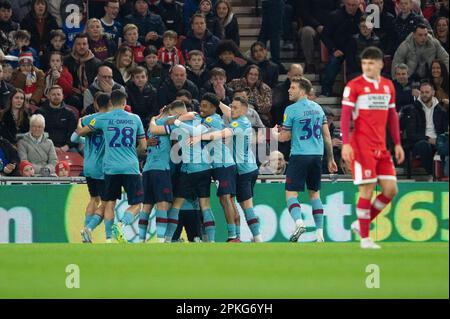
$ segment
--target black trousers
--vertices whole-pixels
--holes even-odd
[[[421,160],[423,168],[426,170],[427,174],[432,175],[433,173],[433,156],[435,152],[435,146],[431,144],[427,141],[426,140],[422,140],[420,141],[415,143],[412,150],[414,156],[419,156]]]

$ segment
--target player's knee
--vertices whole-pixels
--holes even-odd
[[[383,194],[388,198],[394,198],[398,193],[398,187],[395,185],[394,185],[387,188],[383,191]]]

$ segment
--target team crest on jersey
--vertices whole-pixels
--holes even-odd
[[[283,122],[286,122],[287,118],[287,116],[288,115],[284,114]]]
[[[234,122],[230,125],[234,128],[236,128],[240,125],[236,122]]]
[[[95,126],[96,122],[96,119],[95,118],[90,121],[90,126]]]
[[[385,85],[384,88],[385,93],[390,94],[390,89],[388,85]]]
[[[370,93],[371,91],[369,87],[365,87],[364,89],[365,93]]]
[[[370,178],[372,175],[372,171],[370,170],[365,170],[365,172],[364,173],[366,178]]]
[[[210,117],[207,117],[205,121],[207,122],[205,123],[210,123],[214,120]]]

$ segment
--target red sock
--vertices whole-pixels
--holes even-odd
[[[370,216],[371,220],[373,221],[383,210],[392,200],[392,198],[388,198],[383,194],[381,193],[375,200],[372,205],[371,207]]]
[[[371,219],[370,221],[370,214],[371,204],[370,200],[366,199],[360,197],[358,202],[357,205],[357,214],[360,225],[360,230],[361,238],[368,238],[369,236]]]

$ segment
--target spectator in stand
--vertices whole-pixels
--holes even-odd
[[[439,41],[441,45],[446,51],[448,54],[449,52],[449,19],[446,17],[441,17],[436,20],[435,27],[435,35],[436,37]]]
[[[9,102],[10,96],[14,90],[15,90],[13,86],[4,80],[4,72],[3,67],[0,63],[0,111],[6,108]]]
[[[249,98],[248,100],[250,104],[254,105],[255,109],[258,113],[265,126],[271,127],[271,114],[270,114],[272,106],[272,90],[268,85],[264,83],[262,79],[262,75],[261,71],[259,67],[255,65],[250,65],[243,74],[243,78],[234,80],[230,82],[230,86],[234,91],[244,89],[249,89]]]
[[[362,14],[359,8],[359,0],[344,0],[344,6],[330,14],[328,23],[326,23],[321,35],[323,42],[328,49],[329,59],[322,82],[322,95],[328,97],[333,95],[332,89],[335,82],[336,77],[340,70],[342,63],[346,61],[348,74],[354,72],[355,59],[352,40],[354,35],[358,34],[360,19]]]
[[[201,89],[201,97],[206,93],[211,93],[215,94],[220,101],[226,105],[231,105],[233,97],[233,91],[226,83],[226,74],[224,69],[218,68],[213,68],[210,73],[210,79]]]
[[[207,29],[217,37],[220,39],[224,39],[224,30],[218,18],[214,13],[212,9],[212,1],[210,0],[200,0],[199,12],[205,16],[206,21]]]
[[[189,60],[189,52],[196,50],[201,51],[206,59],[206,63],[207,67],[214,65],[217,61],[217,55],[216,51],[220,39],[213,35],[206,27],[206,22],[205,17],[201,14],[194,14],[191,20],[191,31],[188,31],[187,38],[183,40],[181,47],[183,53],[186,61]]]
[[[199,113],[199,101],[195,99],[192,98],[192,95],[188,90],[182,89],[176,93],[176,100],[184,102],[188,111],[189,112],[193,111]]]
[[[200,4],[200,0],[184,0],[183,13],[183,21],[185,29],[185,31],[187,31],[191,29],[191,20],[192,16],[198,12]],[[213,5],[215,5],[216,4],[217,0],[212,1]]]
[[[199,95],[199,91],[196,85],[191,81],[187,79],[187,75],[186,68],[181,65],[177,65],[172,67],[170,71],[170,76],[161,86],[158,92],[159,107],[161,108],[167,105],[172,102],[176,99],[176,95],[179,90],[184,89],[190,92],[193,99],[198,99]]]
[[[126,17],[127,24],[133,24],[138,27],[139,35],[139,42],[143,43],[146,45],[154,45],[160,47],[162,43],[162,37],[166,29],[161,17],[150,12],[149,9],[149,3],[145,0],[134,0],[134,12]]]
[[[57,176],[61,178],[68,177],[70,176],[70,164],[66,161],[59,161],[56,166],[55,168],[55,172]]]
[[[128,46],[122,45],[117,51],[114,57],[110,58],[105,61],[104,65],[108,66],[112,70],[113,74],[113,81],[123,86],[131,79],[131,72],[136,66],[134,59],[134,54],[132,49]]]
[[[28,161],[32,163],[35,173],[38,175],[48,176],[55,173],[55,167],[57,163],[57,157],[55,148],[52,140],[48,138],[48,133],[44,132],[45,126],[45,119],[43,115],[39,114],[32,115],[29,123],[30,129],[18,143],[18,153],[22,161]]]
[[[273,151],[270,155],[268,160],[261,164],[259,168],[259,174],[262,175],[285,175],[285,174],[287,167],[287,163],[284,157],[283,153],[282,153],[278,151]]]
[[[123,27],[121,23],[117,20],[120,10],[120,0],[107,0],[104,5],[105,15],[100,19],[105,34],[109,40],[115,41],[116,47],[121,42],[121,38],[123,33]]]
[[[429,35],[427,29],[426,25],[420,24],[416,26],[414,33],[410,34],[397,50],[393,59],[393,67],[401,63],[405,63],[408,67],[412,78],[419,81],[427,77],[427,72],[433,60],[438,59],[444,61],[448,72],[449,64],[449,55],[440,44],[438,40]],[[392,75],[394,76],[395,67],[392,68]]]
[[[37,52],[34,48],[28,46],[30,45],[31,36],[29,32],[25,30],[17,30],[14,35],[14,46],[9,53],[10,56],[14,56],[19,57],[23,51],[29,51],[32,53],[34,65],[40,69],[40,60],[39,56]],[[9,61],[9,63],[14,69],[18,67],[18,61]]]
[[[305,57],[306,62],[305,69],[305,73],[317,74],[316,66],[314,61],[315,45],[322,33],[331,13],[339,8],[342,0],[302,0],[300,3],[300,12],[303,23],[303,27],[300,29],[299,34],[301,47]]]
[[[81,113],[84,114],[91,114],[95,113],[95,109],[93,105],[94,101],[94,97],[97,92],[102,92],[110,94],[114,90],[119,90],[126,93],[125,87],[117,83],[113,79],[113,72],[111,68],[105,65],[103,65],[98,68],[98,73],[96,77],[92,83],[89,87],[84,93],[83,103],[84,107]]]
[[[240,45],[240,35],[239,26],[237,18],[233,12],[229,0],[218,0],[215,9],[215,13],[221,25],[224,30],[224,39],[231,40],[235,43],[238,48]]]
[[[412,0],[400,0],[400,10],[395,21],[396,43],[396,47],[406,40],[410,34],[410,33],[415,32],[418,25],[425,25],[427,29],[431,30],[427,21],[422,16],[418,14],[413,11],[413,4]]]
[[[435,26],[439,18],[447,18],[448,20],[449,14],[449,0],[438,0],[440,1],[436,1],[436,3],[439,7],[439,8],[429,20],[431,26]]]
[[[435,91],[435,96],[447,112],[449,109],[449,75],[445,65],[443,61],[439,60],[434,60],[431,64],[431,68],[430,68],[428,77]]]
[[[433,157],[436,150],[436,143],[438,135],[445,133],[448,127],[448,113],[444,110],[435,96],[435,91],[430,83],[422,83],[420,89],[421,94],[419,98],[410,109],[404,110],[407,115],[406,134],[408,148],[412,150],[414,156],[419,156],[423,167],[430,176],[430,182],[433,177]]]
[[[77,152],[76,145],[71,142],[71,135],[75,130],[77,125],[77,121],[73,112],[67,108],[64,102],[63,90],[60,86],[56,85],[50,89],[48,99],[41,108],[36,111],[36,114],[41,114],[45,117],[46,126],[45,130],[49,133],[49,138],[53,141],[57,152]]]
[[[149,125],[150,119],[154,116],[158,115],[160,110],[158,106],[157,95],[156,91],[150,83],[145,68],[141,67],[137,67],[132,70],[132,79],[126,83],[126,88],[128,96],[128,101],[133,113],[138,115],[141,119],[146,131]]]
[[[12,20],[12,14],[13,14],[10,0],[0,0],[0,39],[2,39],[2,45],[0,48],[6,53],[8,53],[10,49],[13,45],[13,33],[19,29],[19,24]]]
[[[184,34],[183,15],[183,9],[181,5],[174,0],[160,0],[157,6],[158,10],[159,8],[159,13],[164,23],[167,30],[172,30],[176,32],[180,35]]]
[[[158,59],[158,55],[157,48],[153,46],[148,46],[144,51],[144,57],[145,61],[141,64],[147,71],[148,77],[151,84],[155,89],[159,89],[162,83],[168,78],[170,66],[162,64]]]
[[[259,42],[255,42],[251,47],[250,52],[251,50],[251,58],[256,65],[260,68],[262,74],[261,74],[263,82],[267,84],[269,87],[274,88],[277,84],[278,86],[279,69],[278,65],[269,60],[268,56],[268,52],[264,43]]]
[[[380,41],[380,47],[385,54],[391,56],[394,54],[396,47],[396,43],[395,20],[395,16],[388,12],[388,11],[385,7],[385,0],[371,0],[371,3],[378,6],[381,14],[380,13],[379,24],[380,22],[379,28],[375,26],[374,30],[375,34],[379,37]]]
[[[213,67],[218,67],[223,69],[226,73],[227,77],[227,83],[234,79],[241,78],[243,73],[244,69],[240,64],[235,61],[236,55],[240,53],[239,49],[235,43],[231,40],[222,40],[218,45],[217,50],[218,62]]]
[[[138,33],[138,28],[136,25],[132,24],[127,24],[124,28],[123,33],[124,39],[124,43],[121,45],[125,45],[129,47],[133,50],[134,57],[134,61],[137,63],[142,63],[144,60],[144,56],[143,51],[144,53],[145,47],[139,42],[138,41],[139,36]]]
[[[19,59],[19,67],[13,72],[11,80],[11,85],[24,91],[27,101],[36,106],[40,105],[41,101],[44,96],[45,82],[45,73],[41,70],[37,68],[33,65],[33,57],[30,51],[27,52],[25,51],[20,54]]]
[[[28,123],[29,114],[25,102],[25,93],[20,89],[16,89],[10,96],[9,102],[6,108],[0,112],[0,136],[8,140],[11,144],[15,145],[17,142],[17,134],[25,134],[29,129],[29,121]]]
[[[272,123],[275,125],[282,125],[284,113],[287,107],[293,103],[289,99],[289,95],[288,91],[290,88],[292,78],[303,76],[304,73],[303,68],[300,64],[291,64],[288,70],[287,79],[282,83],[276,86],[273,91],[273,106],[271,111],[272,117]]]
[[[71,51],[70,47],[66,43],[66,35],[62,30],[58,29],[50,31],[50,43],[45,50],[43,55],[41,59],[42,70],[48,70],[50,66],[49,65],[50,55],[54,52],[60,52],[63,57],[67,56]]]
[[[5,64],[2,64],[3,70],[3,81],[8,84],[10,84],[11,78],[12,78],[12,74],[14,70],[11,66],[11,65],[7,63],[3,63]]]
[[[49,36],[51,31],[59,28],[55,18],[49,14],[48,9],[48,5],[47,0],[32,0],[31,5],[31,10],[27,16],[21,21],[21,28],[30,32],[31,36],[31,42],[30,44],[41,56],[46,48],[50,42]]]
[[[396,108],[398,113],[402,112],[403,108],[413,105],[416,99],[418,99],[420,95],[420,90],[414,89],[411,80],[410,82],[408,67],[406,64],[400,64],[395,67],[395,77],[393,83],[395,88],[396,96]]]
[[[55,85],[60,85],[63,89],[64,95],[64,99],[69,98],[72,94],[73,79],[67,67],[63,66],[63,55],[59,52],[53,52],[50,56],[50,67],[45,76],[45,85],[44,96],[48,97],[49,90]]]
[[[246,115],[247,118],[250,122],[253,129],[264,129],[265,127],[259,115],[252,104],[249,104],[248,111]],[[246,88],[241,88],[243,89],[237,89],[234,91],[233,98],[239,97],[247,101],[249,100],[250,91]],[[224,116],[223,119],[225,124],[228,125],[230,124],[229,120],[231,120],[229,118]]]
[[[280,55],[280,47],[281,37],[283,30],[283,18],[285,10],[285,6],[284,0],[262,0],[262,23],[259,36],[258,37],[258,41],[266,45],[268,40],[270,41],[271,57],[274,63],[281,66]]]
[[[208,82],[210,78],[210,74],[208,69],[205,63],[205,60],[202,51],[194,50],[189,53],[189,57],[188,64],[186,67],[187,77],[197,88],[201,88]]]
[[[14,0],[12,1],[11,1],[13,16],[13,20],[19,23],[23,20],[26,15],[30,12],[31,8],[31,1],[29,0]]]
[[[67,41],[67,45],[71,48],[73,48],[74,42],[77,35],[83,33],[85,29],[84,16],[85,18],[84,5],[83,5],[78,12],[78,14],[70,15],[72,16],[63,18],[63,28],[62,26],[63,31],[66,35]],[[68,13],[63,14],[66,16]]]
[[[7,140],[0,136],[0,176],[17,176],[19,167],[20,159],[17,151],[15,147]]]
[[[64,64],[72,75],[73,79],[73,94],[68,102],[68,104],[75,106],[79,110],[83,110],[83,95],[89,86],[94,80],[97,74],[98,67],[101,65],[101,61],[95,57],[91,50],[89,49],[88,38],[87,34],[80,34],[75,37],[73,49],[71,54],[65,58]]]
[[[107,36],[104,33],[103,28],[99,19],[95,18],[92,18],[87,21],[85,31],[88,36],[89,42],[89,46],[91,50],[95,57],[99,59],[100,61],[104,61],[115,54],[117,46],[113,40],[109,40]]]
[[[158,52],[158,58],[163,64],[167,64],[171,66],[179,64],[184,65],[185,63],[183,55],[181,51],[176,47],[178,35],[175,31],[169,30],[164,33],[163,40],[163,47],[160,48]]]
[[[19,165],[19,172],[22,177],[35,177],[35,173],[34,168],[31,162],[24,160],[22,160]]]
[[[441,161],[443,162],[444,170],[444,175],[445,177],[449,177],[449,132],[447,127],[447,132],[444,133],[439,135],[437,139],[437,151],[438,153],[441,157]]]

